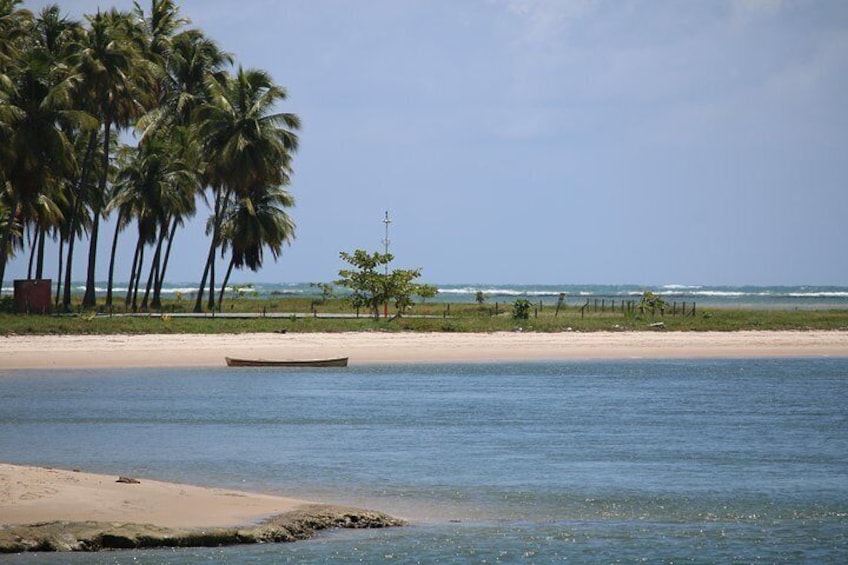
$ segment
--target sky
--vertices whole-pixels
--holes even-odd
[[[299,0],[181,0],[181,14],[236,57],[238,66],[266,69],[290,94],[279,110],[298,114],[303,122],[290,190],[298,203],[290,212],[297,225],[296,239],[275,264],[269,254],[261,272],[233,273],[236,282],[330,282],[344,266],[339,251],[383,250],[385,211],[390,214],[390,248],[397,268],[423,268],[423,282],[521,284],[848,285],[848,2],[841,0]],[[209,212],[201,206],[196,220],[179,234],[167,279],[174,282],[199,280],[208,245],[202,230]],[[131,9],[131,0],[63,0],[57,3],[73,17],[111,7]],[[129,231],[120,242],[117,279],[127,280],[134,242]],[[105,280],[112,226],[101,231],[98,279]],[[7,280],[27,274],[24,259],[12,261]],[[84,280],[85,260],[78,260],[76,280]],[[49,2],[24,1],[34,11]]]

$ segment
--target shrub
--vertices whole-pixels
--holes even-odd
[[[519,320],[529,320],[531,304],[529,300],[523,298],[516,300],[513,306],[513,318]]]

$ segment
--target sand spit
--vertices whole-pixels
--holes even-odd
[[[94,551],[109,549],[209,546],[292,541],[308,538],[318,531],[331,528],[377,528],[403,525],[403,521],[378,512],[337,506],[316,504],[289,498],[123,477],[120,483],[119,477],[36,467],[0,464],[0,553],[35,551]]]

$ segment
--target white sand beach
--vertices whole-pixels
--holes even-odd
[[[208,335],[182,334],[83,336],[0,336],[0,369],[144,367],[201,367],[224,366],[224,356],[278,360],[349,356],[351,364],[429,362],[477,362],[664,358],[848,356],[848,332],[839,331],[657,332],[534,333],[494,333],[486,334],[357,332],[353,333],[223,334]]]

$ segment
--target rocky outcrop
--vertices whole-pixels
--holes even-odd
[[[335,528],[351,528],[358,529],[403,526],[404,521],[379,512],[328,505],[304,505],[291,512],[276,516],[255,525],[233,528],[201,529],[184,529],[164,528],[153,525],[93,522],[54,522],[26,525],[0,526],[0,553],[75,551],[97,551],[105,549],[132,549],[174,547],[214,547],[227,545],[280,542],[290,542],[309,538],[318,531]]]

